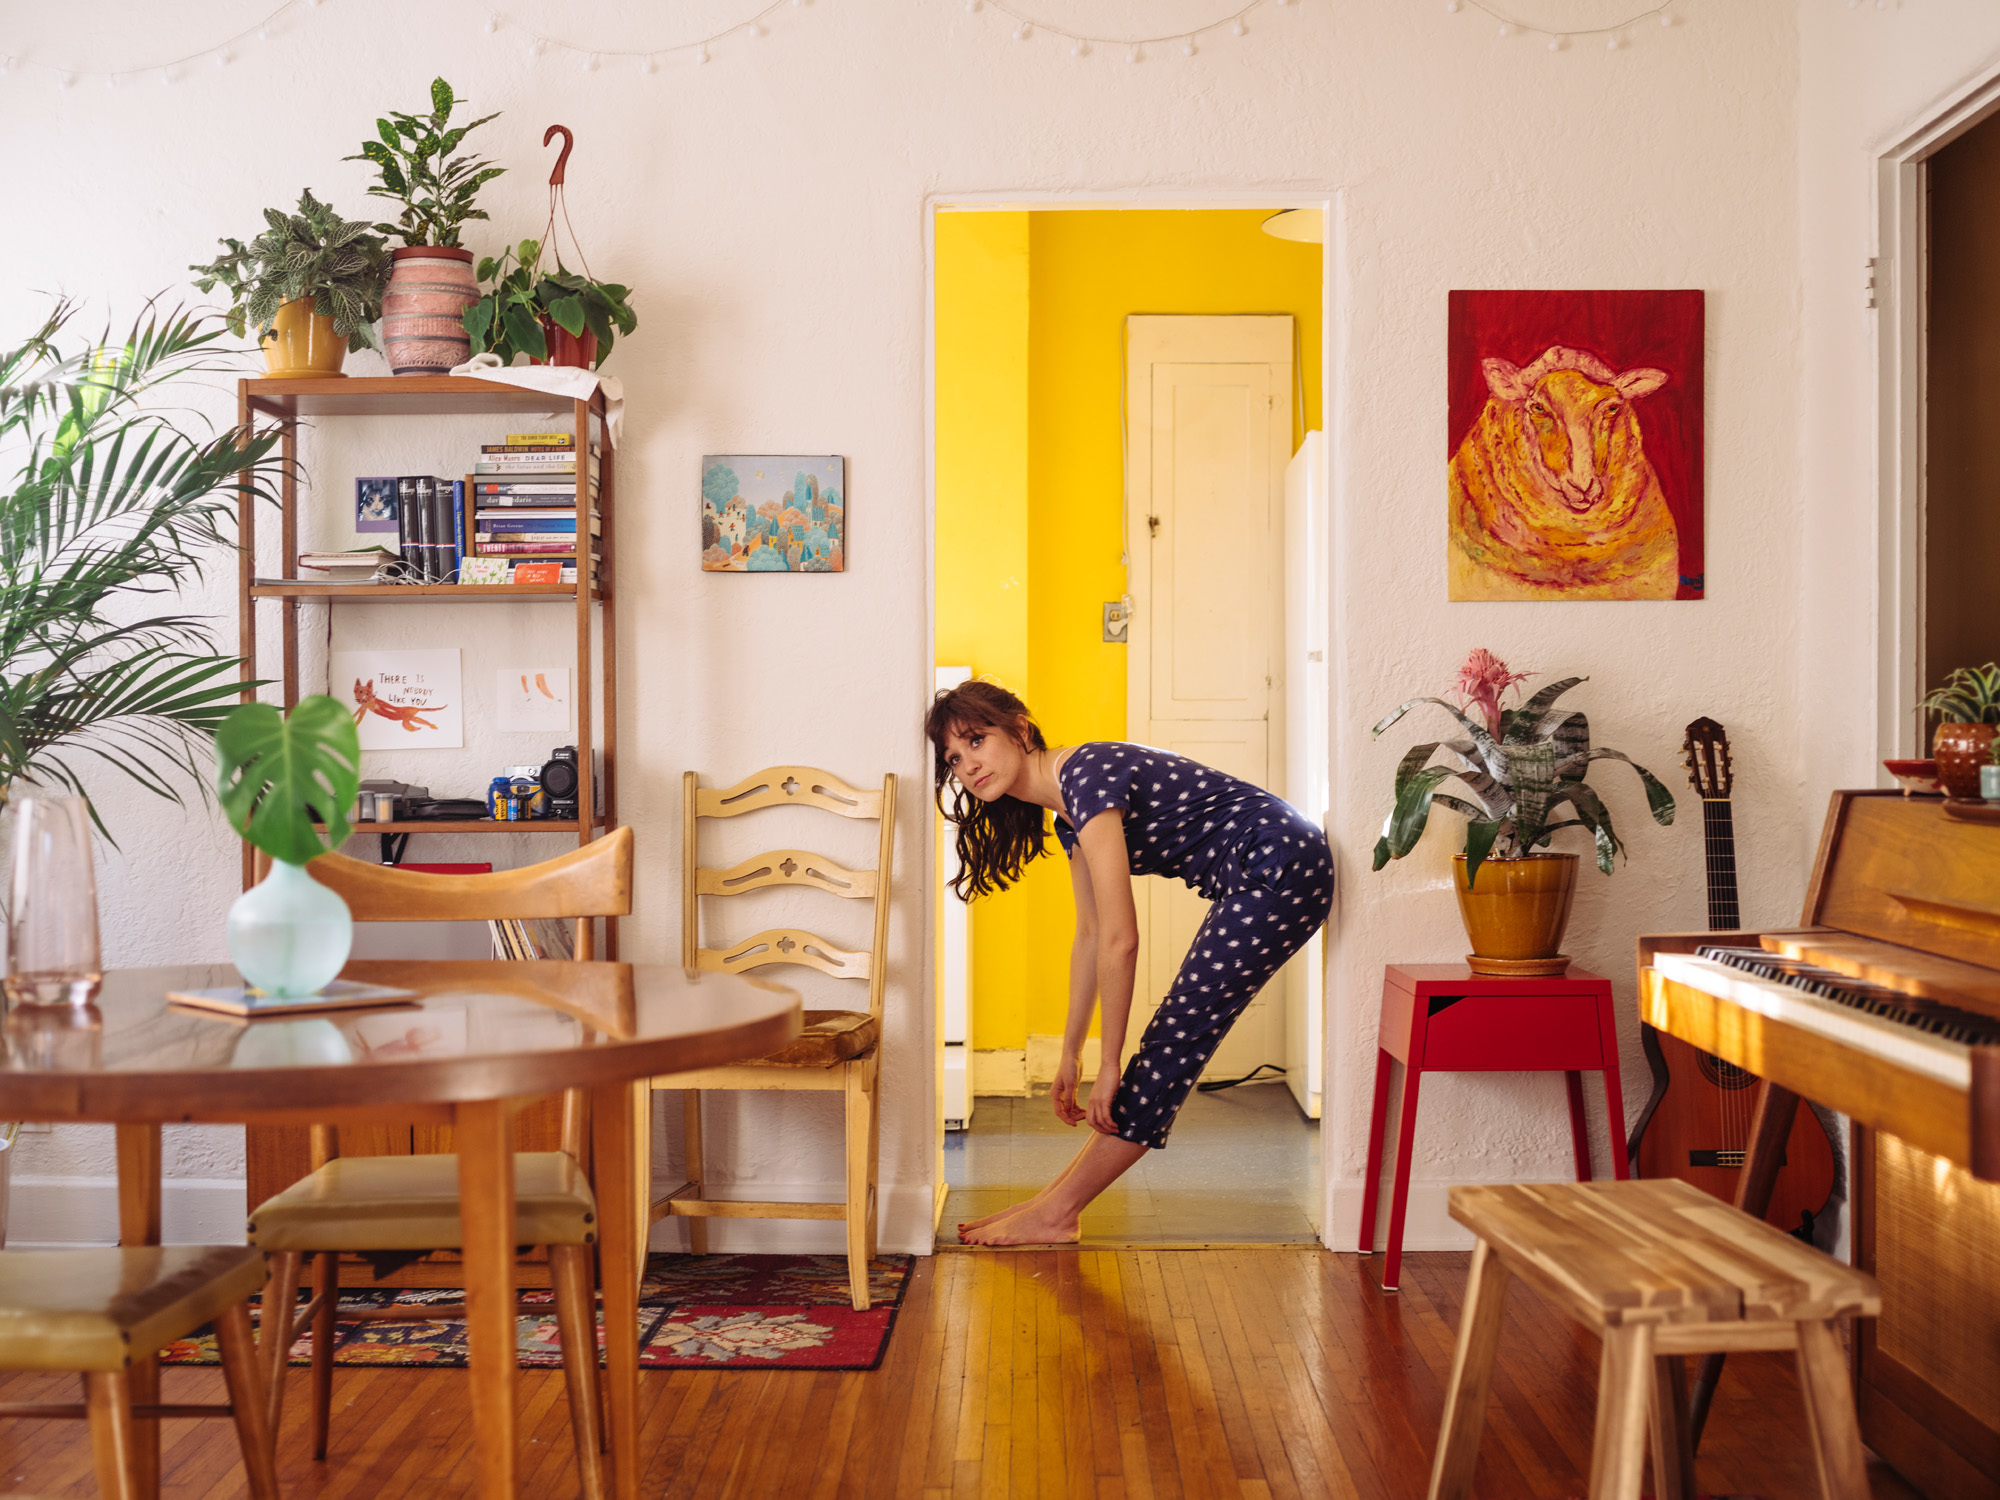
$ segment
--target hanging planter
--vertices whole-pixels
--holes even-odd
[[[594,369],[608,356],[617,336],[637,329],[627,286],[595,280],[572,229],[568,231],[584,274],[573,273],[564,266],[555,239],[557,217],[569,229],[564,192],[565,167],[574,139],[567,127],[554,124],[544,135],[544,146],[560,134],[565,142],[550,179],[550,211],[541,240],[524,240],[478,265],[478,280],[491,288],[463,313],[463,326],[474,352],[492,352],[506,365],[523,353],[532,364]],[[543,270],[544,251],[554,253],[555,269]]]

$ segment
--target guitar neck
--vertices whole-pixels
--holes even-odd
[[[1703,799],[1703,811],[1708,916],[1710,930],[1729,930],[1741,927],[1733,837],[1732,805],[1728,799]]]

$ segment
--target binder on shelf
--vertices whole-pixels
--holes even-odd
[[[409,582],[421,581],[424,575],[423,559],[418,532],[418,517],[417,478],[412,475],[397,478],[399,551],[404,576]]]
[[[434,478],[432,482],[430,572],[427,582],[448,583],[455,576],[457,565],[455,538],[456,532],[452,515],[453,482],[444,478]]]

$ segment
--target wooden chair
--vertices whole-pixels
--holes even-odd
[[[340,1310],[338,1303],[338,1256],[347,1252],[421,1252],[460,1248],[457,1158],[448,1154],[340,1157],[336,1130],[313,1128],[313,1173],[265,1202],[250,1216],[249,1240],[272,1255],[273,1280],[263,1341],[272,1428],[280,1411],[290,1348],[302,1331],[312,1328],[313,1456],[325,1458],[329,1425],[334,1331],[340,1321],[428,1321],[464,1317],[463,1304]],[[343,895],[356,921],[436,921],[524,918],[577,918],[579,954],[585,952],[590,918],[628,915],[631,909],[632,830],[622,827],[563,856],[518,870],[459,876],[406,871],[327,854],[307,865],[314,878]],[[516,1153],[516,1244],[546,1247],[584,1494],[591,1500],[603,1495],[592,1250],[597,1228],[596,1202],[580,1165],[588,1130],[580,1094],[563,1098],[563,1150]],[[290,1323],[269,1314],[294,1307],[305,1255],[314,1260],[314,1296]]]
[[[259,1368],[247,1301],[265,1285],[267,1269],[263,1255],[250,1247],[153,1246],[116,1249],[0,1252],[0,1369],[81,1372],[86,1399],[81,1405],[0,1403],[0,1418],[88,1418],[98,1487],[110,1500],[155,1500],[157,1484],[142,1498],[133,1424],[135,1418],[232,1416],[253,1500],[277,1500],[278,1491],[263,1375]],[[215,1325],[229,1401],[226,1405],[134,1405],[129,1367],[210,1322]]]
[[[1468,1500],[1507,1288],[1516,1274],[1564,1311],[1596,1330],[1603,1344],[1589,1494],[1592,1500],[1638,1500],[1650,1425],[1655,1495],[1661,1500],[1694,1500],[1694,1467],[1683,1356],[1759,1350],[1795,1352],[1805,1407],[1805,1437],[1813,1446],[1824,1500],[1869,1500],[1864,1459],[1838,1319],[1880,1314],[1880,1291],[1873,1278],[1674,1178],[1626,1182],[1452,1187],[1449,1212],[1477,1234],[1429,1494],[1431,1500]]]
[[[893,855],[896,776],[885,774],[880,791],[861,791],[811,766],[772,766],[726,789],[700,790],[695,772],[685,772],[683,790],[682,962],[713,972],[744,972],[767,965],[800,964],[834,977],[867,983],[866,1011],[805,1011],[802,1038],[781,1052],[746,1064],[657,1077],[654,1090],[682,1090],[688,1181],[650,1206],[650,1221],[671,1215],[690,1218],[690,1250],[706,1254],[708,1217],[844,1220],[852,1305],[858,1311],[869,1307],[868,1263],[874,1253],[879,1122],[878,1077]],[[834,1090],[844,1095],[845,1194],[838,1202],[755,1201],[707,1197],[702,1153],[701,1091],[708,1090]],[[699,820],[734,817],[776,806],[809,806],[844,818],[878,821],[878,855],[874,870],[849,870],[819,854],[796,848],[768,850],[721,870],[698,865]],[[871,948],[848,952],[801,928],[769,928],[723,949],[701,946],[699,898],[734,896],[769,887],[814,889],[844,898],[874,900]]]

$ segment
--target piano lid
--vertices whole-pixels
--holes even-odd
[[[1804,925],[1836,933],[1790,934],[1792,944],[1769,946],[1870,980],[2000,1017],[2000,827],[1946,818],[1942,799],[1907,797],[1895,792],[1845,791],[1834,793],[1804,914]],[[1841,933],[1914,952],[1874,951],[1871,945],[1837,941]]]

